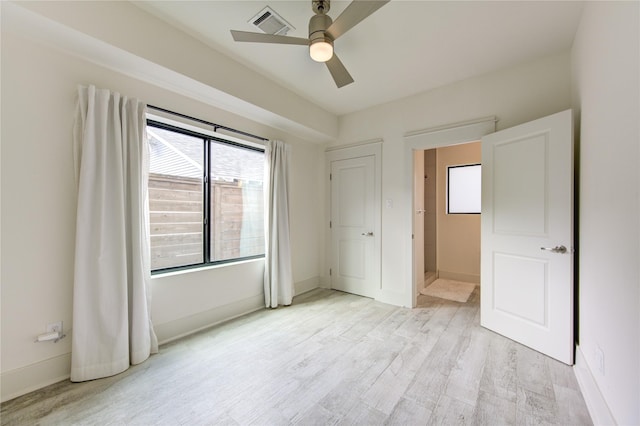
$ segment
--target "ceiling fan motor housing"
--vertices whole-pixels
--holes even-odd
[[[329,37],[329,35],[325,33],[326,29],[330,27],[333,21],[332,21],[331,17],[325,14],[316,14],[310,19],[309,24],[309,38],[312,42],[316,37]]]
[[[333,45],[333,39],[327,32],[326,34],[326,29],[330,27],[333,21],[332,21],[331,17],[325,14],[316,14],[310,19],[309,24],[309,37],[310,45],[317,42],[324,41]]]

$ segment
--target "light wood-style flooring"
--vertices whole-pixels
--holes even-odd
[[[425,296],[419,296],[419,308],[410,309],[391,306],[361,297],[330,290],[320,289],[298,296],[291,307],[260,311],[164,346],[146,362],[114,377],[78,384],[62,382],[2,404],[1,419],[3,425],[86,425],[289,425],[375,425],[379,424],[420,425],[428,424],[529,425],[535,424],[588,425],[591,420],[571,368],[479,326],[479,291],[477,287],[466,304]]]

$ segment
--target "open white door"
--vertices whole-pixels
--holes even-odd
[[[481,324],[485,327],[567,364],[573,364],[574,345],[573,328],[573,150],[571,111],[569,110],[492,134],[482,138],[482,220],[481,277]]]

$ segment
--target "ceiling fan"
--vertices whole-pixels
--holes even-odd
[[[390,0],[376,1],[353,0],[334,22],[326,13],[330,10],[330,0],[312,0],[312,9],[316,14],[309,20],[309,38],[305,38],[231,30],[232,37],[237,42],[249,42],[304,45],[309,46],[310,55],[312,59],[318,62],[325,62],[338,88],[353,83],[353,79],[333,50],[334,41],[370,15],[386,4]]]

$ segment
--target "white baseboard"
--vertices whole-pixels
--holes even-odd
[[[162,324],[154,325],[154,329],[156,333],[160,345],[171,342],[216,325],[255,311],[265,308],[265,302],[264,295],[260,294],[255,296],[225,305],[221,306],[202,312]]]
[[[602,394],[593,376],[580,347],[576,346],[576,361],[573,369],[590,415],[594,425],[617,425]]]
[[[4,402],[28,393],[69,378],[71,365],[71,352],[59,356],[5,372],[0,375],[1,391],[1,401]],[[232,319],[261,309],[265,307],[264,295],[260,294],[249,298],[170,322],[153,326],[161,345]]]
[[[71,366],[71,353],[67,353],[23,367],[4,372],[0,375],[1,391],[1,401],[4,402],[44,387],[69,378]]]
[[[438,273],[438,278],[467,282],[471,283],[480,284],[480,275],[454,272],[439,270]]]
[[[320,287],[321,287],[321,281],[320,277],[314,277],[309,279],[297,282],[294,285],[295,295],[299,295]]]
[[[320,288],[331,289],[331,277],[329,276],[321,276],[323,277],[319,277],[319,286]]]
[[[162,324],[153,325],[160,344],[164,344],[241,316],[265,308],[264,294],[260,294],[252,297]],[[17,397],[69,378],[71,365],[71,352],[59,356],[5,372],[0,375],[1,391],[1,401],[4,402]],[[312,290],[321,286],[320,277],[314,277],[295,284],[295,294],[301,294]]]

